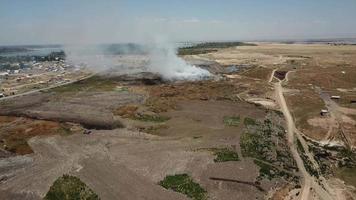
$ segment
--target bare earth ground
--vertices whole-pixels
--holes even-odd
[[[129,131],[125,129],[117,129],[110,131],[94,131],[90,136],[79,134],[68,136],[59,136],[44,138],[35,137],[29,141],[34,152],[39,152],[30,156],[33,161],[24,166],[22,165],[19,170],[3,174],[5,178],[2,187],[4,196],[21,191],[30,191],[36,196],[43,196],[48,190],[52,182],[60,175],[66,173],[77,175],[91,187],[104,199],[138,199],[142,198],[149,199],[183,199],[182,195],[166,191],[156,184],[168,174],[188,172],[205,188],[209,191],[210,197],[214,199],[233,199],[240,197],[263,198],[263,193],[249,185],[213,181],[208,177],[216,177],[234,179],[247,182],[254,182],[258,174],[258,169],[249,158],[238,162],[216,163],[212,162],[214,157],[211,152],[198,149],[217,147],[238,146],[240,128],[225,128],[221,120],[224,115],[240,114],[252,116],[264,116],[264,110],[256,110],[254,105],[248,104],[243,105],[221,102],[212,102],[208,104],[204,102],[186,102],[181,105],[181,110],[166,113],[176,120],[170,120],[167,131],[173,134],[162,133],[170,137],[161,137],[149,135],[142,133]],[[194,140],[193,136],[201,136]]]
[[[318,140],[325,139],[325,132],[329,131],[330,127],[334,126],[335,120],[329,127],[328,122],[333,119],[326,119],[320,118],[320,111],[327,108],[327,104],[320,95],[320,91],[330,96],[335,95],[341,96],[341,99],[335,101],[341,107],[337,109],[343,114],[340,117],[346,133],[350,139],[350,145],[354,145],[356,133],[355,130],[355,104],[350,103],[351,100],[355,100],[356,74],[356,47],[351,45],[339,46],[333,46],[321,44],[295,44],[291,45],[285,44],[275,44],[263,43],[258,46],[246,46],[222,50],[218,52],[201,55],[206,59],[212,59],[224,65],[232,65],[243,64],[253,66],[258,65],[240,74],[264,79],[274,69],[289,71],[294,72],[289,74],[289,79],[285,86],[290,92],[286,93],[287,102],[290,106],[292,114],[295,119],[297,127],[301,129],[305,135]],[[329,139],[337,138],[337,130],[331,130]],[[323,121],[328,123],[320,124]],[[321,89],[318,92],[317,88]],[[312,123],[317,121],[319,123]]]
[[[208,192],[208,199],[299,199],[303,196],[313,200],[327,196],[336,199],[355,199],[355,181],[350,174],[355,174],[354,168],[338,167],[337,161],[342,160],[337,152],[330,157],[316,157],[317,152],[314,148],[326,141],[328,144],[339,143],[352,149],[355,143],[355,107],[348,100],[354,98],[356,85],[356,46],[261,44],[255,46],[223,49],[213,53],[183,57],[190,62],[210,66],[210,71],[219,74],[216,80],[193,82],[161,83],[155,79],[135,81],[137,78],[106,78],[92,79],[71,85],[0,102],[0,137],[2,143],[0,161],[0,199],[39,199],[43,197],[57,178],[66,173],[77,176],[103,199],[188,199],[185,195],[165,189],[157,184],[166,176],[181,173],[187,173]],[[260,179],[260,168],[251,157],[243,157],[240,144],[242,136],[247,130],[244,124],[244,117],[262,121],[272,113],[279,113],[280,103],[275,94],[274,84],[278,83],[274,71],[294,71],[286,74],[285,80],[281,84],[281,89],[296,127],[295,133],[306,151],[306,156],[317,170],[319,178],[308,171],[308,164],[300,158],[296,161],[307,169],[287,172],[297,177],[296,181],[287,181],[282,177]],[[238,153],[240,161],[214,162],[215,155],[211,152],[211,148],[231,148]],[[239,126],[227,126],[223,121],[225,116],[239,116],[241,120]],[[168,117],[168,121],[159,122],[138,120],[138,117],[148,115]],[[223,69],[231,65],[241,66],[240,72],[228,73]],[[328,116],[320,116],[320,110],[324,108],[331,110]],[[283,118],[272,122],[286,127]],[[341,100],[331,100],[330,95],[341,95]],[[332,173],[326,173],[323,167],[326,163],[331,169]],[[296,143],[294,145],[295,153],[302,155]],[[89,129],[91,134],[81,134]],[[325,194],[321,185],[327,187]],[[312,188],[307,193],[305,188]],[[286,139],[281,141],[287,145]],[[10,145],[17,147],[11,149]],[[221,181],[227,179],[234,181]],[[342,180],[346,181],[347,187]]]

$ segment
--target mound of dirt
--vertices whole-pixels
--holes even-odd
[[[176,102],[179,100],[204,100],[202,101],[211,100],[223,100],[238,101],[236,95],[243,90],[239,87],[233,83],[228,81],[219,81],[219,82],[208,80],[210,81],[188,82],[178,83],[172,84],[168,84],[155,86],[148,88],[149,92],[149,97],[146,101],[146,105],[154,112],[164,112],[170,109],[177,109]]]
[[[112,112],[113,109],[123,105],[134,103],[139,103],[143,101],[143,96],[125,91],[114,91],[110,92],[87,92],[83,93],[79,92],[73,95],[57,94],[56,93],[50,94],[46,93],[46,94],[39,93],[17,98],[0,105],[0,115],[13,116],[23,116],[36,119],[40,119],[63,122],[70,122],[82,124],[85,127],[91,129],[113,129],[123,127],[123,126],[119,118],[115,117]]]
[[[0,157],[7,157],[12,155],[12,153],[22,155],[33,153],[32,149],[30,147],[27,142],[30,138],[37,136],[62,135],[68,135],[72,133],[71,129],[72,125],[66,124],[62,124],[57,122],[41,120],[35,120],[26,118],[8,117],[4,116],[0,116]]]

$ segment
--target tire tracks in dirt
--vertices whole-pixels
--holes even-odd
[[[298,199],[304,200],[313,199],[311,191],[314,191],[318,196],[321,199],[329,200],[334,199],[329,192],[330,190],[325,181],[321,181],[323,185],[328,191],[327,191],[320,186],[315,180],[307,171],[304,165],[304,163],[297,149],[297,148],[294,140],[296,136],[302,144],[303,148],[305,151],[308,157],[312,161],[313,165],[318,165],[306,147],[307,145],[299,130],[296,129],[294,121],[292,116],[289,110],[285,99],[283,93],[283,88],[282,86],[283,80],[278,80],[278,82],[274,83],[275,93],[276,98],[283,113],[285,117],[287,125],[287,136],[288,144],[290,147],[291,152],[297,164],[297,166],[302,176],[303,180],[301,194]],[[274,75],[275,69],[271,76],[272,78]],[[289,72],[287,72],[286,77],[288,77]],[[320,180],[325,180],[322,176]],[[318,170],[319,166],[317,166]]]

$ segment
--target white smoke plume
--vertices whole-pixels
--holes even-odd
[[[161,74],[163,78],[170,80],[198,80],[206,78],[212,75],[206,70],[189,64],[182,59],[177,56],[176,52],[176,48],[171,43],[165,42],[155,42],[153,48],[150,49],[149,54],[150,59],[149,68],[148,68],[150,72]]]
[[[67,55],[67,62],[80,66],[85,66],[94,71],[104,73],[108,70],[113,70],[122,74],[127,74],[141,72],[152,72],[161,75],[163,79],[170,80],[187,80],[191,81],[205,79],[212,75],[206,70],[189,64],[181,58],[177,56],[177,48],[174,44],[161,39],[159,40],[155,39],[154,42],[148,42],[144,44],[140,44],[133,46],[136,48],[129,48],[134,44],[120,46],[119,51],[120,55],[108,53],[107,46],[104,49],[103,45],[75,45],[65,46],[64,49]]]

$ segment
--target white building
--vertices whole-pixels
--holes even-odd
[[[338,96],[331,96],[331,99],[340,99],[342,97]]]
[[[10,73],[7,72],[0,72],[0,76],[6,76]]]
[[[323,116],[328,114],[330,112],[326,109],[322,109],[320,113],[322,116],[323,114]]]

